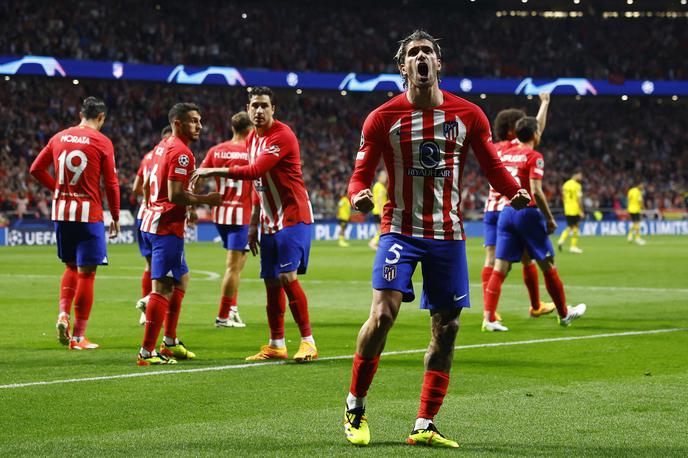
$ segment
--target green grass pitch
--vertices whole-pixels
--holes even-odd
[[[414,422],[422,379],[422,357],[429,338],[429,316],[414,303],[404,305],[385,349],[392,355],[384,356],[369,394],[368,414],[373,439],[369,447],[357,449],[345,442],[341,423],[356,333],[369,312],[372,253],[362,241],[345,250],[328,241],[313,244],[309,274],[301,278],[309,300],[314,333],[322,359],[310,365],[244,365],[244,359],[267,341],[264,289],[258,278],[258,259],[249,259],[240,289],[239,304],[246,329],[214,329],[219,294],[219,274],[224,270],[224,252],[218,245],[196,244],[186,246],[192,278],[182,310],[179,335],[199,358],[167,368],[136,367],[135,358],[143,333],[134,304],[139,295],[142,263],[135,246],[110,246],[110,266],[98,270],[95,300],[87,335],[102,348],[92,352],[70,352],[56,342],[54,327],[61,267],[53,247],[0,248],[0,308],[4,320],[0,340],[0,456],[402,456],[445,455],[451,451],[412,448],[403,443]],[[560,254],[556,258],[569,303],[587,302],[588,313],[566,330],[559,327],[552,316],[531,320],[527,314],[527,295],[517,265],[505,283],[500,309],[509,333],[480,333],[482,302],[479,280],[483,254],[479,239],[468,240],[473,308],[463,311],[450,389],[436,422],[443,433],[459,442],[461,456],[688,456],[688,240],[684,237],[653,237],[645,247],[630,245],[622,238],[581,238],[584,255]],[[287,311],[287,336],[290,355],[298,349],[298,331]],[[22,384],[74,379],[67,383],[26,385]],[[548,298],[540,276],[542,298]]]

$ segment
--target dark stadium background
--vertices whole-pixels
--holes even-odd
[[[206,1],[201,4],[126,0],[118,2],[72,1],[9,1],[0,3],[0,55],[42,55],[62,58],[176,65],[217,65],[274,70],[337,72],[397,72],[392,58],[398,39],[419,26],[442,38],[445,75],[496,78],[519,77],[579,77],[603,79],[619,85],[627,79],[688,80],[688,7],[681,1],[564,1],[379,1],[372,4],[351,1],[243,2]],[[44,218],[49,214],[49,193],[28,176],[28,167],[52,133],[77,122],[77,106],[86,95],[102,96],[110,108],[105,130],[115,144],[124,208],[136,208],[129,190],[140,157],[154,145],[172,102],[189,99],[202,105],[205,129],[201,141],[192,146],[199,160],[211,145],[228,138],[227,117],[245,106],[245,88],[212,86],[194,87],[175,85],[81,79],[78,85],[67,79],[13,76],[0,79],[0,225]],[[685,97],[668,97],[554,96],[541,149],[548,163],[544,188],[554,209],[561,208],[560,186],[577,167],[585,171],[584,187],[586,211],[601,210],[607,219],[625,218],[625,191],[640,180],[647,183],[645,202],[649,217],[684,217],[687,197],[688,125]],[[317,216],[331,219],[350,175],[362,123],[367,113],[389,96],[384,92],[342,95],[334,91],[277,90],[277,117],[292,125],[301,143],[304,176]],[[479,218],[488,187],[472,158],[464,175],[464,211],[469,218]],[[502,107],[519,107],[534,115],[538,98],[487,95],[466,97],[481,106],[491,120]]]

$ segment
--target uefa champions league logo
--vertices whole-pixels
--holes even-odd
[[[15,246],[22,245],[23,243],[23,236],[22,232],[15,230],[11,230],[8,235],[8,240],[7,242],[9,246]]]
[[[572,86],[578,95],[585,95],[589,94],[597,95],[598,91],[592,84],[590,81],[584,78],[559,78],[552,82],[540,85],[534,84],[532,78],[525,78],[517,87],[514,93],[516,94],[535,95],[542,93],[552,93],[557,87],[568,86]]]
[[[177,65],[167,78],[167,82],[174,82],[180,84],[187,84],[198,85],[203,84],[206,78],[211,75],[218,75],[223,77],[229,86],[235,86],[237,85],[246,86],[246,82],[240,72],[235,67],[227,67],[211,66],[202,71],[187,73],[185,69],[184,65]]]
[[[23,58],[5,63],[0,65],[0,74],[13,75],[17,74],[24,65],[32,64],[39,65],[43,70],[45,75],[53,77],[56,73],[64,77],[67,74],[60,64],[55,58],[38,56],[25,56]]]
[[[404,90],[403,83],[403,78],[397,74],[381,74],[374,78],[364,81],[358,81],[356,73],[349,73],[342,81],[339,86],[339,90],[344,90],[368,92],[375,90],[379,84],[387,82],[395,85],[398,91],[402,92]]]

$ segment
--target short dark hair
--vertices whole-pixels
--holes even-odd
[[[538,122],[536,118],[527,116],[521,119],[516,123],[515,130],[516,135],[519,141],[524,142],[528,142],[532,140],[539,129]]]
[[[509,140],[509,132],[515,132],[515,126],[518,121],[526,116],[525,112],[519,109],[511,109],[501,110],[497,115],[494,121],[494,129],[497,139],[501,141]]]
[[[424,30],[420,29],[415,29],[410,35],[399,41],[399,47],[394,57],[394,61],[400,66],[404,63],[408,45],[413,41],[420,40],[427,40],[431,42],[436,55],[439,60],[442,60],[441,49],[437,39]],[[402,75],[404,82],[404,87],[408,87],[407,77]]]
[[[194,111],[198,111],[200,114],[200,107],[194,103],[184,102],[176,103],[170,110],[168,114],[168,120],[171,125],[175,120],[185,121],[189,112]]]
[[[168,125],[164,127],[163,128],[161,131],[161,138],[163,138],[167,135],[173,134],[172,133],[172,129],[170,125]]]
[[[400,41],[399,42],[399,47],[395,55],[394,59],[398,65],[404,64],[407,48],[410,42],[420,40],[427,40],[431,42],[438,59],[441,59],[441,49],[438,43],[439,41],[423,29],[416,29],[409,35]]]
[[[107,114],[107,110],[104,100],[91,96],[90,96],[83,100],[81,110],[81,114],[87,119],[93,119],[97,118],[99,114],[103,113]]]
[[[243,111],[233,115],[231,118],[231,127],[235,132],[242,133],[248,130],[253,125],[248,115],[245,111]]]
[[[268,87],[264,86],[255,86],[249,91],[248,96],[249,102],[252,97],[257,96],[266,95],[270,98],[271,105],[274,105],[274,94],[272,90]]]

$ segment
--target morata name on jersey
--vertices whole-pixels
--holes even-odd
[[[71,135],[64,135],[60,137],[60,141],[63,142],[73,143],[86,144],[90,144],[90,138],[85,136],[79,137]]]

